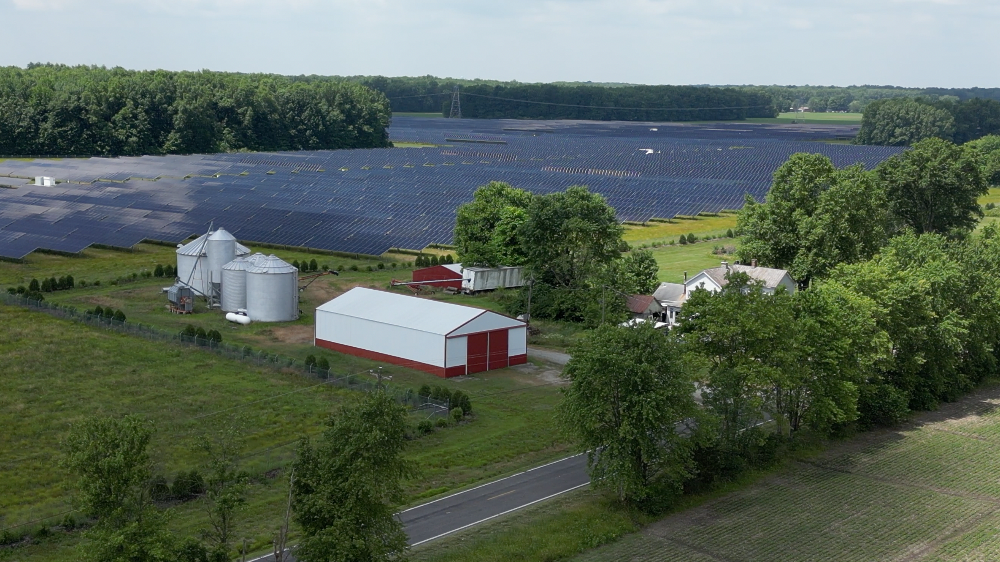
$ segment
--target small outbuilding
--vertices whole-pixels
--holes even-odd
[[[632,295],[627,298],[627,306],[634,319],[651,319],[660,321],[662,316],[663,308],[657,300],[651,295]]]
[[[463,272],[461,264],[443,264],[416,269],[412,270],[412,281],[421,283],[428,286],[447,288],[452,288],[458,290],[462,290]]]
[[[315,345],[340,352],[421,370],[443,377],[453,377],[527,363],[526,323],[492,311],[366,288],[356,287],[346,293],[316,308]]]

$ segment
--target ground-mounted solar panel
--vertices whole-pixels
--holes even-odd
[[[354,253],[380,254],[392,247],[413,248],[450,241],[456,207],[472,198],[475,187],[497,179],[537,193],[548,193],[583,184],[608,198],[622,220],[640,221],[740,207],[746,193],[762,200],[775,169],[796,151],[825,153],[838,167],[859,163],[870,168],[901,150],[896,148],[851,146],[813,142],[822,138],[850,136],[856,129],[844,127],[725,124],[664,124],[396,118],[390,131],[391,139],[437,144],[432,148],[317,151],[21,161],[0,161],[0,176],[54,176],[60,183],[49,188],[19,183],[15,189],[0,189],[0,256],[19,258],[38,247],[65,251],[94,244],[128,247],[144,239],[176,242],[214,226],[224,226],[242,240],[309,247]]]

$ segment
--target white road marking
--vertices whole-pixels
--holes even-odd
[[[526,507],[549,499],[554,497],[591,484],[587,482],[542,498],[527,503],[503,512],[480,520],[446,532],[430,538],[414,543],[410,546],[416,546],[442,537],[462,530]]]

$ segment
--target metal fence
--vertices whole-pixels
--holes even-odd
[[[5,293],[0,295],[0,302],[9,305],[20,306],[44,312],[56,317],[139,337],[156,342],[170,342],[180,345],[200,348],[230,359],[284,372],[293,372],[305,375],[324,383],[344,389],[371,392],[381,387],[396,400],[416,411],[424,412],[429,416],[447,417],[451,406],[450,402],[420,396],[413,388],[404,388],[384,382],[373,380],[375,372],[344,374],[337,373],[330,369],[323,369],[314,364],[307,364],[301,360],[245,346],[230,344],[199,337],[167,332],[150,325],[96,315],[88,311],[80,312],[75,308]]]

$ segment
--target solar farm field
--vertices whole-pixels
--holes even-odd
[[[471,199],[476,186],[498,179],[540,194],[585,184],[608,198],[621,220],[638,222],[741,207],[746,192],[759,199],[767,192],[772,172],[794,152],[826,153],[839,167],[860,162],[869,168],[898,152],[899,148],[847,146],[814,141],[850,138],[857,128],[849,125],[794,125],[741,123],[673,124],[559,121],[486,120],[396,117],[389,133],[394,142],[421,148],[46,160],[0,160],[0,196],[0,257],[21,258],[38,248],[73,253],[95,244],[128,248],[146,239],[175,242],[206,231],[211,223],[226,228],[241,240],[377,256],[393,248],[421,249],[432,243],[450,243],[457,206]],[[46,188],[27,184],[35,176],[51,176],[61,183]]]
[[[714,499],[698,507],[677,513],[617,542],[576,557],[579,562],[612,561],[796,561],[865,562],[873,560],[945,561],[950,560],[1000,560],[1000,485],[996,468],[1000,463],[1000,387],[992,386],[899,430],[866,434],[811,459],[801,460],[745,489]]]

